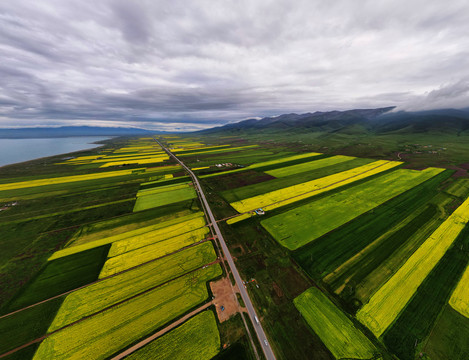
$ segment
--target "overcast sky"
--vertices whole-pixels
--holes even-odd
[[[331,1],[313,0],[301,1],[223,0],[149,1],[123,0],[6,0],[0,2],[0,127],[86,124],[93,125],[128,125],[161,130],[196,129],[256,116],[261,117],[289,112],[378,107],[395,105],[402,109],[422,109],[469,106],[469,2],[465,0],[425,0]]]

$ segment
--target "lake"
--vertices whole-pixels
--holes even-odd
[[[39,158],[68,153],[81,150],[89,149],[101,146],[100,144],[93,144],[93,142],[99,141],[111,138],[112,137],[86,136],[81,137],[50,138],[30,139],[0,139],[0,166],[31,160]]]

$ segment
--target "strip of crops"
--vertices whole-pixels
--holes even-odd
[[[160,193],[168,191],[177,190],[186,188],[190,187],[189,183],[181,183],[183,184],[178,184],[168,185],[160,187],[145,189],[141,190],[140,189],[136,195],[137,197]]]
[[[104,168],[114,166],[126,165],[131,164],[141,164],[160,163],[169,159],[168,155],[163,157],[153,157],[145,159],[135,160],[128,160],[116,161],[108,162],[100,166],[100,168]]]
[[[436,229],[443,221],[438,213],[424,222],[422,213],[418,220],[416,217],[412,223],[396,232],[391,237],[395,239],[399,236],[405,237],[405,243],[398,248],[386,259],[357,283],[355,289],[355,296],[362,303],[367,302],[374,292],[394,274],[407,260]],[[413,234],[403,232],[410,229],[410,227],[418,225],[419,220],[422,220],[421,227],[415,230]]]
[[[64,258],[48,262],[46,266],[37,275],[30,284],[26,285],[13,302],[8,306],[8,310],[13,311],[49,298],[84,285],[97,280],[99,273],[104,262],[108,251],[108,246],[103,246]]]
[[[317,288],[310,288],[299,296],[294,299],[294,303],[308,324],[337,359],[370,359],[379,354],[378,351],[366,336],[354,326],[353,322],[339,309]]]
[[[192,179],[188,176],[179,176],[181,177],[177,177],[170,179],[157,179],[159,180],[145,182],[140,184],[140,190],[142,190],[164,186],[186,182],[187,182]]]
[[[334,165],[329,166],[312,171],[296,174],[289,176],[265,181],[261,183],[249,185],[223,191],[221,194],[228,202],[233,202],[263,194],[288,187],[335,174],[344,171],[352,169],[372,162],[374,160],[357,158],[352,160]],[[227,175],[228,178],[231,175]]]
[[[133,183],[139,183],[148,179],[151,174],[136,171],[138,172],[104,178],[90,179],[78,181],[59,183],[49,183],[31,187],[25,187],[16,189],[2,190],[0,192],[0,201],[11,201],[6,199],[16,200],[21,199],[32,199],[50,196],[55,196],[65,194],[83,192],[111,186],[115,186]]]
[[[117,303],[163,283],[171,280],[188,272],[196,269],[216,259],[216,254],[210,241],[182,251],[132,270],[104,280],[91,285],[76,291],[66,296],[65,300],[49,328],[49,333],[82,318],[88,316]]]
[[[218,149],[225,148],[229,147],[231,145],[219,145],[217,146],[212,146],[200,148],[196,148],[188,150],[182,149],[176,149],[172,150],[172,152],[178,155],[186,153],[193,153],[207,151]]]
[[[193,220],[198,224],[203,220],[203,213],[199,212],[196,213],[162,222],[156,224],[138,228],[130,231],[119,231],[116,235],[100,238],[99,240],[87,241],[81,245],[80,239],[77,239],[72,246],[54,253],[48,260],[51,260],[77,253],[100,246],[131,238],[137,237],[141,235],[150,234],[158,239],[164,239],[167,232],[168,237],[179,235],[185,231],[184,223],[191,221],[191,225]]]
[[[146,233],[142,235],[127,238],[123,240],[117,241],[112,243],[108,256],[111,257],[119,255],[129,251],[144,247],[164,240],[178,236],[187,237],[195,236],[199,238],[208,233],[208,228],[204,227],[205,221],[203,217],[199,217],[177,225],[183,225],[172,229],[169,227],[167,232],[163,231],[166,229],[157,230]],[[193,230],[187,232],[188,228]]]
[[[240,213],[260,208],[267,210],[271,210],[304,199],[314,196],[319,194],[379,173],[388,170],[401,164],[398,162],[393,162],[382,160],[381,160],[349,170],[325,177],[300,184],[277,190],[261,195],[235,202],[230,204],[234,208]]]
[[[143,359],[152,360],[185,360],[189,359],[194,360],[207,360],[211,359],[219,352],[220,346],[220,338],[215,317],[212,311],[208,310],[201,313],[190,319],[182,325],[152,342],[125,358],[131,360]]]
[[[169,210],[165,207],[163,212],[162,208],[158,208],[143,212],[135,213],[131,213],[115,218],[84,225],[74,234],[67,245],[68,246],[82,245],[91,242],[142,228],[162,223],[193,214],[197,214],[187,209],[179,211],[175,208]]]
[[[204,226],[175,236],[162,236],[161,239],[151,237],[143,237],[139,242],[137,236],[137,239],[132,238],[128,239],[112,244],[108,257],[113,257],[121,255],[138,249],[142,249],[148,246],[155,245],[161,242],[165,242],[165,244],[187,243],[190,244],[196,240],[198,241],[204,239],[205,235],[209,233],[209,228]],[[188,227],[185,229],[189,229],[192,227]],[[172,240],[169,242],[167,241]]]
[[[467,318],[469,318],[469,265],[468,265],[463,275],[451,297],[449,303],[453,308]]]
[[[178,156],[183,156],[200,155],[216,153],[224,152],[237,151],[257,147],[260,145],[246,145],[248,146],[232,147],[224,148],[220,149],[210,150],[193,152],[189,152],[181,154],[178,154]]]
[[[32,341],[44,335],[53,319],[63,300],[63,298],[58,298],[22,311],[7,317],[0,319],[0,355]]]
[[[74,182],[79,182],[83,181],[100,179],[118,176],[129,175],[133,173],[138,170],[145,170],[144,168],[142,169],[121,170],[117,171],[103,172],[91,174],[79,175],[68,176],[45,179],[33,180],[21,182],[2,184],[0,186],[0,191],[11,190],[32,187],[55,184],[60,184]]]
[[[186,200],[192,199],[197,197],[196,193],[194,188],[190,187],[156,194],[138,197],[134,208],[134,212],[152,208],[166,205]]]
[[[267,174],[277,177],[283,177],[287,176],[317,169],[324,167],[333,165],[348,161],[355,159],[354,157],[339,155],[330,157],[317,160],[314,160],[310,162],[294,165],[284,167],[277,169],[266,171]]]
[[[101,278],[103,278],[115,274],[160,257],[170,254],[182,248],[193,244],[204,239],[209,230],[205,227],[195,231],[187,233],[146,246],[108,259],[104,265],[99,276]]]
[[[355,285],[359,283],[376,268],[389,258],[394,252],[398,250],[400,246],[404,245],[411,235],[416,232],[430,220],[438,214],[436,206],[427,206],[422,212],[395,232],[388,236],[384,236],[380,237],[374,241],[364,249],[339,267],[323,279],[336,291],[349,283]]]
[[[445,191],[449,194],[459,197],[465,197],[469,191],[469,180],[467,179],[458,179],[450,185]]]
[[[443,171],[442,169],[429,168],[422,171],[400,169],[345,190],[335,193],[331,196],[320,199],[264,220],[260,223],[278,242],[289,249],[294,250],[318,238],[382,204],[396,196],[420,184]]]
[[[438,193],[437,189],[440,183],[451,175],[452,171],[445,171],[383,204],[369,212],[362,215],[352,221],[303,247],[294,253],[295,260],[314,278],[319,279],[330,273],[361,251],[372,242],[407,217],[418,211],[420,207],[424,206]]]
[[[469,228],[465,228],[458,237],[451,248],[447,251],[443,257],[422,283],[410,301],[394,323],[383,335],[383,340],[387,347],[402,360],[412,360],[416,358],[416,343],[419,344],[427,337],[438,316],[443,309],[466,266],[467,262],[467,251],[469,248]]]
[[[169,321],[183,314],[193,307],[207,299],[208,295],[206,282],[222,274],[220,265],[214,265],[200,271],[186,275],[145,294],[82,321],[53,334],[42,342],[33,359],[86,359],[105,358],[162,326]]]
[[[468,319],[453,309],[447,304],[438,319],[425,345],[422,350],[431,360],[467,360],[467,354],[469,354],[469,323]]]
[[[406,305],[427,276],[453,243],[469,220],[469,199],[467,199],[422,245],[392,277],[372,296],[370,300],[357,314],[357,318],[364,324],[370,328],[376,336],[380,336],[396,318]]]
[[[284,166],[293,165],[298,162],[299,163],[309,161],[308,159],[321,155],[321,153],[306,153],[302,154],[299,154],[278,159],[261,162],[250,165],[244,168],[240,169],[231,170],[219,173],[210,174],[201,176],[203,178],[221,175],[225,175],[231,173],[242,171],[248,169],[250,170],[255,169],[259,171],[266,171],[269,169],[271,170],[275,168]]]

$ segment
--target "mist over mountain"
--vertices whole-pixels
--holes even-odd
[[[394,107],[371,109],[356,109],[344,111],[337,111],[319,112],[299,114],[293,113],[272,117],[267,117],[260,119],[249,119],[223,126],[200,131],[200,133],[213,133],[262,131],[303,132],[320,132],[354,134],[418,133],[449,133],[458,135],[469,134],[469,110],[444,109],[414,112],[394,111]]]

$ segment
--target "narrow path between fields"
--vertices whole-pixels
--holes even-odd
[[[202,244],[210,239],[204,239],[197,242],[184,247],[177,250],[173,252],[148,261],[137,265],[130,268],[97,280],[79,287],[54,296],[33,304],[27,306],[22,308],[0,316],[0,319],[13,315],[17,313],[39,305],[58,298],[87,287],[122,274],[136,269],[159,260],[163,258],[171,256],[177,253],[187,249]],[[219,262],[217,260],[212,263]]]
[[[157,338],[163,335],[186,321],[197,314],[206,309],[210,306],[213,305],[213,301],[203,305],[195,310],[187,314],[156,333],[143,340],[121,353],[116,356],[111,358],[111,360],[119,360],[124,358],[134,352],[143,347]]]
[[[42,341],[52,335],[56,333],[81,322],[120,305],[126,302],[152,291],[180,278],[209,266],[213,265],[220,262],[218,259],[210,263],[203,265],[203,266],[185,273],[167,281],[126,298],[89,315],[83,317],[62,327],[44,335],[29,342],[7,352],[2,354],[0,354],[0,358],[10,355],[18,351],[31,345]]]
[[[217,222],[225,221],[229,219],[234,218],[241,216],[245,214],[252,213],[260,207],[262,208],[283,203],[284,202],[310,193],[325,189],[351,179],[359,176],[383,166],[388,164],[393,161],[390,160],[385,163],[378,165],[377,166],[357,174],[322,187],[317,188],[297,195],[268,204],[262,205],[251,210],[218,220]]]

